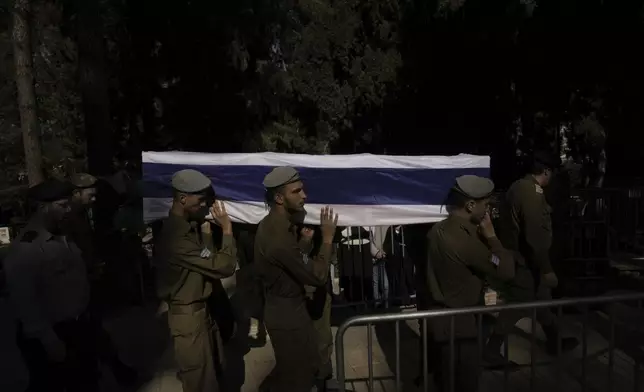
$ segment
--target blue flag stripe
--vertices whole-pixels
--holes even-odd
[[[439,205],[443,203],[447,192],[453,184],[456,177],[467,174],[489,176],[489,168],[429,169],[390,169],[368,168],[318,168],[305,167],[297,168],[304,182],[309,203],[358,205]],[[263,178],[274,167],[262,166],[197,166],[151,163],[143,163],[143,189],[144,197],[155,198],[166,198],[171,196],[172,191],[170,185],[172,174],[179,170],[190,168],[200,171],[211,178],[218,197],[232,201],[263,201],[265,191],[262,185]]]

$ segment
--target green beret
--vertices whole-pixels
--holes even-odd
[[[212,183],[210,179],[202,173],[196,170],[190,169],[185,169],[174,173],[171,183],[173,189],[179,192],[191,194],[204,192],[211,188]]]
[[[91,188],[95,186],[97,182],[97,178],[87,173],[76,173],[70,177],[70,181],[73,186],[80,189],[87,188]]]
[[[263,186],[267,189],[276,188],[288,184],[299,181],[300,180],[300,176],[296,169],[292,167],[284,166],[274,168],[270,173],[268,173],[265,177],[263,182]]]
[[[489,197],[493,192],[494,188],[494,184],[490,179],[473,175],[462,175],[464,176],[457,177],[453,189],[462,194],[475,200],[483,199]]]
[[[66,181],[62,181],[57,179],[49,179],[29,188],[27,193],[29,198],[34,201],[45,203],[68,199],[71,197],[72,193],[75,188],[72,184]]]

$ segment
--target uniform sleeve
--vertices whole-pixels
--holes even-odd
[[[198,246],[184,237],[177,240],[174,247],[174,255],[182,261],[202,269],[210,271],[221,278],[232,276],[235,272],[238,261],[236,244],[233,235],[223,235],[221,248],[217,252],[205,249]]]
[[[514,213],[519,217],[525,243],[529,249],[525,256],[537,266],[542,274],[552,272],[552,267],[550,261],[549,252],[552,241],[551,223],[547,211],[544,211],[544,207],[543,196],[538,194],[534,189],[530,192],[526,190],[517,195],[513,208],[515,209]]]
[[[515,261],[511,252],[503,248],[502,244],[497,237],[486,239],[487,244],[464,233],[462,235],[454,236],[450,242],[449,248],[453,250],[455,258],[461,261],[473,270],[486,276],[503,281],[514,279],[515,269]]]
[[[322,286],[326,284],[328,278],[330,258],[332,251],[332,244],[328,244],[322,243],[318,253],[315,257],[311,258],[301,249],[294,239],[292,241],[286,242],[284,246],[278,247],[275,251],[273,260],[283,268],[290,273],[303,285],[316,286]]]
[[[202,229],[201,233],[203,244],[210,250],[214,250],[215,248],[213,235],[212,231],[203,231]]]
[[[11,302],[14,307],[18,317],[21,322],[25,333],[28,337],[37,338],[43,338],[54,333],[52,326],[47,318],[38,294],[39,263],[43,256],[39,254],[39,248],[31,243],[27,244],[17,243],[8,255],[4,262],[4,267],[6,271],[6,278]]]

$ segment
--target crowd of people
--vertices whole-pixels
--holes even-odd
[[[378,304],[388,305],[390,280],[395,280],[407,298],[415,297],[419,310],[468,307],[482,304],[485,284],[491,284],[509,301],[528,301],[549,298],[558,281],[548,256],[552,241],[551,210],[543,194],[560,162],[548,154],[537,153],[526,176],[516,181],[505,195],[497,228],[492,222],[489,205],[494,186],[491,180],[475,176],[457,177],[446,198],[447,218],[433,226],[426,236],[426,247],[412,256],[406,255],[400,227],[344,229],[339,247],[368,246],[370,283],[355,292],[349,280],[356,274],[341,273],[346,296],[361,300],[367,295]],[[68,181],[48,180],[28,190],[36,209],[28,224],[16,238],[4,262],[10,297],[19,318],[18,343],[30,373],[30,391],[98,391],[98,361],[108,364],[123,385],[136,383],[137,373],[120,361],[104,328],[91,291],[96,269],[88,209],[96,199],[96,178],[82,173]],[[322,209],[318,226],[304,225],[307,198],[304,181],[293,167],[276,167],[263,181],[269,212],[256,228],[252,252],[254,274],[261,283],[262,322],[271,338],[276,364],[261,390],[277,392],[300,392],[332,390],[338,386],[333,384],[330,277],[332,259],[337,258],[336,243],[338,216],[329,206]],[[222,280],[239,270],[240,256],[231,221],[208,176],[188,168],[174,174],[171,184],[173,191],[173,204],[155,240],[155,287],[157,296],[167,304],[167,317],[180,378],[185,392],[210,392],[228,389],[223,375],[226,364],[220,330],[207,303]],[[523,313],[505,311],[493,323],[480,364],[478,350],[479,331],[474,315],[455,318],[454,336],[450,336],[450,322],[444,318],[431,319],[427,342],[429,363],[420,365],[433,374],[440,390],[477,391],[481,368],[499,369],[510,362],[500,354],[501,344]],[[575,348],[578,339],[560,337],[557,317],[545,308],[537,314],[546,336],[547,351],[553,355]],[[351,268],[354,254],[340,259],[341,269]],[[455,362],[455,378],[448,378],[451,360]],[[451,357],[449,340],[453,337],[455,358]],[[387,264],[405,266],[387,271]],[[369,241],[354,241],[356,235]]]
[[[99,362],[107,365],[122,386],[135,385],[138,376],[136,371],[121,361],[108,333],[103,328],[101,318],[101,304],[95,290],[102,266],[93,247],[92,224],[89,214],[90,208],[96,199],[96,178],[88,174],[76,174],[68,181],[50,179],[30,188],[28,192],[33,212],[26,226],[13,241],[3,263],[10,300],[18,317],[17,334],[17,343],[29,373],[29,391],[74,391],[81,392],[98,390]]]

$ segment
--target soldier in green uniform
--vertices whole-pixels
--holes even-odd
[[[434,226],[428,234],[428,249],[427,286],[431,295],[430,308],[456,308],[484,305],[483,289],[485,278],[490,277],[504,281],[513,279],[515,271],[515,261],[513,255],[503,247],[497,237],[488,212],[489,198],[495,186],[490,179],[467,175],[458,177],[447,198],[448,217]],[[454,351],[455,357],[450,359],[450,317],[441,317],[430,320],[431,337],[439,352],[441,366],[435,370],[435,380],[441,390],[450,390],[449,367],[452,360],[455,364],[454,390],[464,392],[477,391],[480,372],[477,323],[474,315],[455,316]]]
[[[297,171],[289,167],[277,167],[265,177],[263,184],[266,189],[266,199],[271,211],[259,224],[255,241],[255,263],[265,291],[265,322],[274,350],[276,363],[275,367],[262,387],[263,391],[282,392],[309,392],[315,384],[315,380],[320,368],[320,353],[316,331],[307,307],[306,290],[305,286],[324,287],[327,282],[333,241],[338,218],[329,207],[325,207],[320,214],[320,227],[322,242],[316,257],[309,258],[306,251],[298,241],[298,226],[305,211],[304,208],[306,197],[303,184]]]
[[[79,247],[65,234],[63,222],[70,209],[69,202],[74,188],[70,183],[56,180],[48,180],[29,189],[30,198],[37,204],[37,211],[14,241],[4,262],[10,299],[18,317],[18,331],[17,342],[29,373],[29,392],[89,392],[98,391],[98,364],[94,341],[94,327],[88,313],[90,288],[85,265]]]
[[[506,194],[505,202],[502,206],[500,234],[505,247],[519,253],[526,262],[517,269],[516,278],[500,289],[509,302],[514,301],[524,302],[534,300],[545,300],[552,299],[551,290],[558,285],[558,279],[552,267],[549,254],[553,239],[552,234],[551,209],[544,194],[544,189],[551,181],[554,172],[561,164],[560,158],[546,152],[536,152],[533,157],[531,169],[527,175],[513,183]],[[503,312],[497,321],[494,332],[488,343],[487,351],[498,353],[505,335],[509,333],[520,318],[530,316],[524,312]],[[548,308],[537,311],[537,316],[546,336],[546,349],[549,354],[556,355],[559,333],[556,316]],[[562,352],[572,350],[578,345],[578,339],[571,337],[561,339]]]
[[[238,261],[236,245],[232,233],[232,224],[222,202],[215,201],[209,209],[209,197],[212,193],[211,181],[204,175],[196,170],[186,169],[173,174],[172,187],[174,191],[173,204],[157,241],[158,250],[156,263],[158,268],[157,289],[159,297],[168,303],[168,322],[174,343],[175,357],[180,369],[179,375],[185,392],[214,392],[222,390],[216,371],[215,354],[222,355],[218,332],[209,312],[206,302],[212,292],[212,279],[219,279],[233,275]],[[221,250],[216,251],[212,248],[213,238],[199,229],[204,222],[210,210],[211,221],[222,228]]]
[[[103,262],[96,256],[94,231],[90,215],[90,210],[96,200],[97,191],[96,187],[97,181],[96,177],[86,173],[78,173],[70,176],[70,181],[74,188],[71,200],[71,210],[65,229],[69,236],[81,250],[83,258],[86,264],[91,287],[91,291],[89,311],[91,318],[95,325],[97,350],[100,359],[109,367],[118,383],[124,386],[130,386],[135,384],[137,380],[137,371],[123,363],[120,359],[117,351],[109,335],[102,324],[100,289]]]
[[[329,284],[327,280],[327,284],[318,287],[312,286],[305,286],[307,294],[309,313],[312,319],[314,328],[317,336],[317,342],[319,357],[319,368],[317,374],[317,380],[316,384],[319,391],[330,391],[338,389],[337,383],[333,378],[332,351],[333,353],[333,337],[331,325],[331,311],[332,299],[328,289]],[[312,229],[304,227],[300,231],[300,245],[304,253],[310,254],[312,249],[312,241],[314,233]]]
[[[333,380],[333,367],[332,363],[333,343],[333,338],[331,324],[331,307],[332,301],[327,287],[322,287],[313,293],[313,303],[321,308],[321,314],[313,314],[313,324],[317,337],[317,344],[319,356],[319,368],[316,376],[317,380],[318,391],[330,391],[338,389],[337,381]]]

